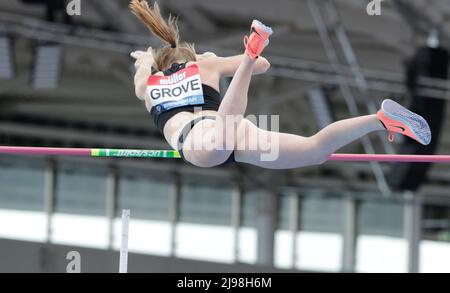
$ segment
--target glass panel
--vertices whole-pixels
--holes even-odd
[[[257,232],[255,228],[250,228],[244,227],[239,229],[238,253],[238,260],[242,263],[255,264],[257,260]]]
[[[179,223],[176,227],[176,234],[177,244],[175,253],[177,257],[189,258],[193,259],[229,263],[234,262],[233,248],[234,238],[233,228],[214,225]]]
[[[129,225],[129,238],[128,247],[130,252],[138,253],[142,253],[163,256],[169,256],[171,248],[171,226],[169,222],[144,220],[138,219],[133,215],[133,209],[131,212],[131,217]],[[114,225],[114,231],[115,235],[114,240],[114,248],[120,250],[121,240],[122,223],[120,218],[116,218]]]
[[[294,266],[293,259],[293,235],[294,235],[291,231],[283,230],[277,230],[275,236],[275,248],[274,255],[275,259],[274,263],[276,268],[290,269]]]
[[[277,198],[279,199],[278,206],[278,217],[277,230],[275,234],[275,247],[274,256],[275,258],[274,263],[276,268],[290,269],[294,267],[293,258],[293,241],[294,233],[291,232],[290,222],[291,214],[291,193],[283,193]]]
[[[344,205],[341,199],[328,198],[311,196],[311,197],[300,197],[299,217],[300,231],[297,235],[297,247],[296,247],[298,258],[296,261],[296,268],[305,270],[337,272],[341,270],[342,262],[343,239],[344,223]]]
[[[12,166],[9,162],[0,164],[0,224],[0,238],[42,242],[46,240],[47,233],[47,217],[44,211],[44,202],[45,174],[46,166],[45,162],[35,164],[31,163],[26,160],[15,159]]]
[[[359,206],[358,218],[359,234],[372,235],[379,235],[397,237],[404,237],[404,230],[403,224],[404,218],[404,209],[402,204],[395,202],[361,202]]]
[[[64,163],[60,163],[57,169],[56,196],[55,213],[53,217],[52,228],[52,242],[60,244],[85,246],[86,247],[107,248],[109,239],[109,224],[106,215],[107,169],[88,164]]]
[[[78,164],[79,165],[63,165],[63,167],[58,168],[57,177],[56,200],[55,211],[59,213],[63,213],[87,215],[105,215],[106,205],[107,179],[106,170]]]
[[[0,209],[10,209],[36,211],[44,211],[44,195],[45,173],[45,167],[17,166],[0,165]]]
[[[0,209],[0,230],[0,238],[12,239],[19,240],[43,242],[46,241],[47,235],[47,215],[43,212],[30,211],[8,210]]]
[[[121,240],[121,209],[131,209],[131,217],[129,231],[129,241],[128,246],[130,252],[150,254],[164,256],[169,256],[171,252],[171,234],[172,228],[169,222],[170,218],[169,214],[171,193],[173,187],[170,181],[165,178],[150,177],[141,175],[135,176],[133,170],[121,171],[118,183],[118,202],[116,214],[119,217],[115,219],[114,230],[114,247],[120,250]]]
[[[420,246],[420,259],[419,264],[420,266],[419,271],[423,273],[450,273],[450,243],[446,242],[433,241],[427,240],[422,240]]]
[[[390,201],[372,202],[361,202],[359,206],[358,215],[358,220],[359,234],[357,238],[357,246],[356,259],[357,257],[356,270],[359,272],[407,272],[407,241],[403,238],[404,224],[404,206],[398,202]]]
[[[182,185],[181,189],[180,208],[180,222],[176,227],[176,247],[175,254],[179,257],[229,263],[234,261],[233,247],[234,239],[234,234],[231,225],[231,216],[232,188],[224,188],[219,185],[213,186],[200,185],[185,181]]]
[[[332,272],[337,272],[341,270],[342,258],[343,240],[343,236],[335,233],[313,232],[299,232],[297,235],[297,245],[296,249],[298,254],[298,258],[296,261],[296,268],[302,270]]]
[[[131,209],[133,219],[147,219],[168,221],[170,216],[169,214],[170,198],[172,190],[172,184],[168,181],[157,181],[151,178],[132,176],[126,176],[124,175],[119,177],[118,188],[118,196],[117,215],[120,216],[122,209]]]
[[[253,192],[247,192],[243,193],[242,204],[242,226],[245,227],[256,227],[257,204],[257,192],[251,191]]]
[[[232,190],[230,189],[219,188],[204,186],[189,184],[183,184],[181,189],[180,212],[180,221],[185,222],[221,225],[231,225],[231,208]]]
[[[425,205],[423,208],[423,223],[422,238],[428,240],[441,241],[450,242],[450,207],[446,206],[437,206]]]
[[[290,195],[288,194],[281,194],[278,198],[279,200],[278,205],[278,229],[285,230],[289,230],[290,228],[290,199]]]
[[[450,273],[450,207],[446,206],[425,205],[423,208],[422,236],[422,240],[420,244],[420,272],[429,273]]]
[[[344,229],[344,206],[342,200],[339,199],[329,198],[307,197],[305,198],[300,198],[300,211],[299,215],[300,221],[300,226],[302,231],[326,232],[337,233],[343,233]]]
[[[407,243],[406,239],[383,236],[362,235],[358,237],[356,259],[357,259],[356,270],[357,272],[378,273],[407,273]]]
[[[109,240],[109,225],[107,217],[74,215],[64,214],[54,214],[52,224],[52,236],[51,241],[58,244],[100,248],[107,248]]]

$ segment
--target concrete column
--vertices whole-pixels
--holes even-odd
[[[256,224],[258,236],[257,237],[257,262],[259,266],[273,267],[274,263],[274,248],[275,232],[277,225],[278,203],[277,194],[274,190],[264,189],[258,190],[258,203]]]
[[[52,221],[55,205],[56,183],[56,168],[54,160],[49,160],[45,174],[44,191],[44,207],[47,219],[46,236],[46,242],[49,243],[51,242],[52,234]]]
[[[294,269],[296,268],[296,264],[298,261],[298,254],[297,245],[298,247],[297,235],[299,231],[299,220],[300,200],[299,195],[295,192],[293,192],[289,194],[289,228],[292,234],[292,268]]]
[[[107,183],[106,206],[106,215],[108,219],[108,249],[113,249],[114,245],[114,222],[116,214],[117,200],[117,184],[118,178],[116,170],[112,169],[109,172],[107,179]]]
[[[350,194],[344,199],[345,211],[345,216],[344,239],[343,247],[342,268],[343,272],[355,272],[356,258],[356,250],[358,230],[358,224],[357,220],[358,212],[358,203]]]
[[[421,197],[417,194],[415,195],[409,191],[405,195],[405,204],[404,223],[404,227],[405,237],[408,243],[408,273],[419,273],[419,256],[420,244],[422,229],[422,202]]]
[[[239,231],[241,226],[242,220],[242,189],[238,187],[237,187],[233,190],[232,199],[231,224],[233,228],[234,238],[234,261],[235,263],[239,262]]]
[[[179,220],[180,192],[181,194],[181,183],[179,175],[175,175],[172,184],[172,188],[170,196],[169,214],[171,226],[171,247],[170,254],[173,258],[175,256],[176,248],[176,226]]]

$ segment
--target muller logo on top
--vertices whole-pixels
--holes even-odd
[[[186,77],[186,72],[184,72],[180,74],[173,74],[169,76],[166,78],[160,80],[160,84],[163,85],[168,85],[176,83],[181,81],[185,79]]]
[[[175,73],[168,76],[151,75],[147,82],[147,92],[151,100],[152,105],[157,114],[175,108],[190,105],[200,105],[204,104],[203,89],[198,66],[194,64],[178,71]]]

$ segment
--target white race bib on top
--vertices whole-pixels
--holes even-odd
[[[161,113],[171,109],[189,105],[204,105],[204,99],[201,79],[200,78],[199,69],[197,65],[192,65],[168,76],[163,76],[153,75],[149,77],[147,84],[147,93],[151,99],[152,105],[157,113]]]

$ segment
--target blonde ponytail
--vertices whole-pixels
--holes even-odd
[[[132,0],[129,6],[133,14],[135,14],[147,27],[153,34],[173,48],[177,47],[179,40],[179,32],[176,18],[170,15],[167,23],[161,15],[159,5],[155,2],[153,8],[150,8],[147,1]]]
[[[139,20],[145,24],[150,31],[167,45],[160,49],[154,52],[155,63],[159,70],[161,71],[170,67],[170,65],[178,59],[184,59],[186,62],[191,61],[196,61],[196,53],[193,45],[184,42],[180,42],[180,37],[177,22],[177,18],[170,15],[167,23],[162,16],[160,10],[159,5],[155,2],[152,8],[151,8],[146,0],[131,0],[129,6],[132,13],[136,15]]]

